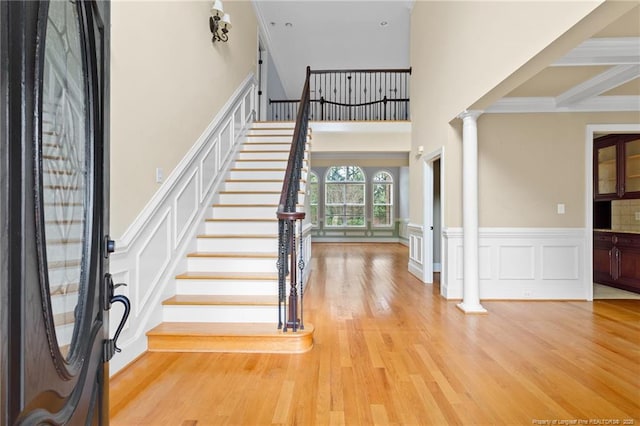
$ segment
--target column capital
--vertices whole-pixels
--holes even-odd
[[[458,118],[463,119],[461,120],[471,119],[476,122],[477,118],[484,112],[481,110],[466,110],[464,111],[458,115]]]

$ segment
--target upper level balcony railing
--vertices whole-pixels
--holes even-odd
[[[409,120],[409,84],[411,69],[403,69],[341,70],[311,70],[309,82],[310,97],[309,102],[309,120],[316,121],[353,121],[386,120]],[[298,99],[288,100],[277,100],[269,99],[268,119],[272,121],[292,121],[296,119],[300,103]]]

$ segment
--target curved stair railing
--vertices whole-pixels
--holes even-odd
[[[409,87],[411,68],[405,69],[332,70],[311,70],[309,83],[310,87],[310,96],[309,119],[317,121],[372,121],[409,120]],[[296,99],[269,99],[269,119],[276,121],[284,120],[289,121],[297,117],[300,101]]]
[[[307,139],[310,99],[310,88],[309,83],[311,71],[307,66],[305,82],[297,111],[297,116],[290,153],[277,212],[278,227],[278,328],[285,332],[291,329],[295,332],[304,329],[303,312],[303,272],[305,267],[303,254],[302,223],[306,213],[297,210],[298,199]],[[299,251],[295,250],[297,238],[299,242]],[[289,294],[287,297],[287,276],[289,287]],[[296,236],[297,224],[299,224],[298,233]]]

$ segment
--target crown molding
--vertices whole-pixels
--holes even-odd
[[[486,114],[505,113],[550,113],[573,112],[640,112],[640,96],[597,96],[585,100],[581,102],[565,106],[559,106],[555,97],[511,97],[504,98],[496,102],[484,111]]]

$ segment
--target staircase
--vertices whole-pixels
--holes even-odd
[[[224,185],[211,209],[210,217],[205,220],[204,233],[197,236],[197,251],[187,255],[187,271],[176,276],[176,295],[163,302],[163,322],[147,333],[149,351],[200,352],[210,351],[229,352],[275,352],[294,353],[308,351],[312,346],[313,327],[309,323],[303,331],[284,333],[277,329],[278,284],[276,263],[278,242],[276,213],[293,134],[293,123],[279,122],[255,123],[249,132]],[[300,201],[305,200],[301,192]]]
[[[69,351],[75,324],[75,311],[79,298],[80,271],[82,266],[85,205],[83,201],[85,188],[85,154],[82,150],[82,141],[74,138],[75,122],[69,121],[64,112],[65,103],[48,101],[43,102],[42,141],[42,162],[44,222],[45,240],[51,309],[57,340],[62,355],[66,357]]]

